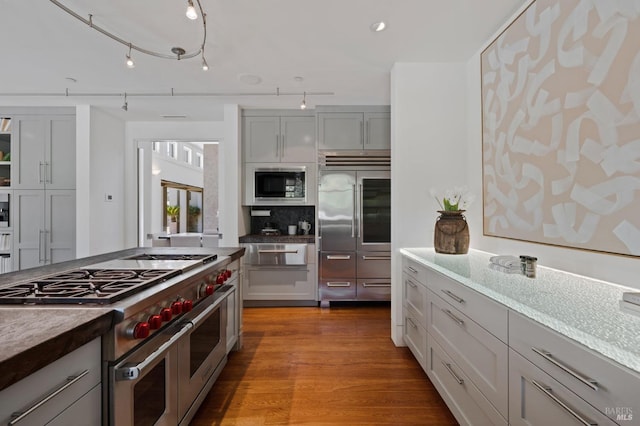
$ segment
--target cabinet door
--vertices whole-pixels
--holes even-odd
[[[44,235],[45,227],[44,220],[45,204],[44,191],[40,190],[16,190],[14,193],[13,203],[14,239],[14,270],[18,270],[38,266],[45,264],[44,241]]]
[[[280,122],[281,154],[280,158],[282,162],[315,162],[315,117],[281,117]]]
[[[244,162],[280,162],[280,139],[279,135],[280,121],[279,117],[243,117],[243,136]]]
[[[363,141],[364,113],[318,113],[318,149],[323,150],[359,150],[363,148]]]
[[[390,141],[391,137],[390,130],[390,113],[365,113],[365,125],[366,123],[365,131],[364,148],[365,150],[374,149],[390,149]]]
[[[76,157],[75,153],[76,143],[75,136],[76,132],[75,117],[71,116],[58,116],[51,119],[48,124],[50,134],[46,141],[44,148],[45,152],[45,176],[45,189],[75,189],[76,185],[76,177],[75,173],[76,167]]]
[[[14,117],[12,123],[13,135],[12,157],[11,186],[16,189],[43,189],[45,174],[44,166],[45,162],[45,157],[44,142],[48,136],[48,120],[43,120],[42,117],[34,116],[22,116],[18,117]]]
[[[252,267],[248,266],[246,270],[246,275],[243,283],[244,287],[243,292],[243,296],[244,300],[270,300],[274,301],[285,300],[316,300],[315,285],[315,277],[313,277],[309,268],[305,267]]]
[[[75,214],[76,208],[75,195],[75,191],[71,190],[56,190],[54,191],[46,191],[45,209],[45,217],[46,263],[54,263],[75,259]]]

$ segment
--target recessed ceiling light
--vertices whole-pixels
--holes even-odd
[[[386,23],[383,21],[373,23],[370,27],[371,31],[376,32],[380,32],[385,30],[386,28]]]
[[[261,83],[262,79],[259,76],[251,74],[239,74],[237,78],[242,82],[246,84],[252,85],[256,85],[260,83]]]

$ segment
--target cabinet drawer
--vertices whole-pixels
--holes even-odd
[[[442,347],[500,413],[506,418],[508,411],[508,346],[488,332],[444,300],[430,291],[428,297],[428,332]]]
[[[427,291],[426,287],[410,276],[405,272],[403,272],[403,295],[404,305],[406,308],[410,308],[415,312],[416,318],[419,324],[426,328],[427,326]]]
[[[390,280],[391,272],[391,258],[390,253],[386,252],[374,253],[368,253],[358,252],[356,264],[357,270],[357,276],[360,278],[385,278]]]
[[[100,338],[97,338],[0,392],[0,424],[5,425],[11,420],[13,413],[26,411],[37,403],[44,400],[55,391],[61,391],[24,418],[18,425],[26,424],[31,425],[45,424],[61,413],[65,408],[70,406],[93,388],[100,385],[101,377],[101,370],[100,366],[101,354]],[[90,406],[91,410],[100,412],[100,403],[96,406]]]
[[[419,263],[413,260],[403,256],[403,270],[407,275],[421,283],[426,284],[427,282],[427,268]]]
[[[459,310],[504,342],[507,342],[508,330],[508,326],[507,319],[508,311],[506,307],[447,277],[431,269],[427,269],[427,287],[439,296],[451,303]]]
[[[356,276],[356,252],[347,252],[343,253],[339,252],[321,252],[320,259],[321,277],[327,279],[331,278],[352,277]]]
[[[355,280],[346,278],[348,279],[331,279],[327,280],[323,279],[319,279],[319,295],[321,300],[356,300],[356,294],[357,288]]]
[[[619,413],[628,410],[639,411],[640,407],[638,403],[638,391],[640,387],[640,374],[618,365],[583,346],[559,334],[540,324],[511,311],[509,318],[510,346],[520,354],[609,417],[615,420]],[[636,414],[631,421],[624,421],[624,425],[640,425],[640,415]]]
[[[312,273],[313,268],[296,266],[286,267],[263,267],[247,266],[244,280],[243,299],[246,300],[316,300],[315,285],[315,274]]]
[[[412,311],[406,310],[405,312],[404,325],[404,340],[407,345],[424,371],[427,372],[426,358],[427,350],[427,332],[424,327],[420,326]]]
[[[511,392],[509,412],[509,423],[514,426],[549,425],[582,425],[589,424],[601,426],[612,426],[616,424],[593,407],[563,386],[558,382],[514,351],[510,349],[509,358],[509,376]]]
[[[390,279],[364,279],[362,280],[357,280],[357,299],[361,301],[391,301],[391,284]]]
[[[450,357],[433,339],[429,337],[428,341],[427,364],[427,374],[453,414],[461,425],[483,426],[507,425],[507,421],[501,416]]]

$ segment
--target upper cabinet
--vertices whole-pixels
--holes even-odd
[[[0,117],[0,186],[10,186],[11,170],[11,142],[12,138],[11,129],[11,123],[12,121],[10,117]]]
[[[12,117],[12,145],[11,158],[13,166],[11,170],[11,186],[15,189],[75,189],[75,160],[75,136],[76,132],[75,115],[18,115]]]
[[[390,116],[389,107],[382,106],[380,107],[318,107],[317,114],[318,149],[323,150],[390,150]]]
[[[305,112],[305,115],[296,115],[293,111],[263,110],[257,111],[249,110],[244,112],[242,120],[242,132],[244,157],[244,162],[279,163],[277,162],[298,163],[311,162],[315,161],[315,120],[313,112]]]

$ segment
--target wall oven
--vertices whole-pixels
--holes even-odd
[[[201,399],[205,397],[226,363],[227,297],[237,289],[231,285],[223,285],[212,296],[195,306],[188,315],[121,359],[118,363],[109,368],[109,387],[113,403],[110,407],[111,425],[169,425],[188,424],[198,407]]]

